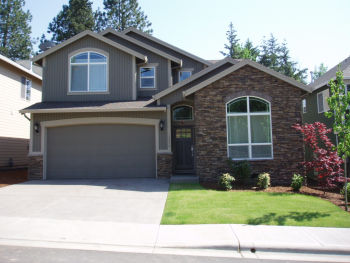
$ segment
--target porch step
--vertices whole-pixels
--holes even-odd
[[[171,183],[198,183],[199,181],[199,177],[194,175],[172,175],[171,179],[170,180]]]

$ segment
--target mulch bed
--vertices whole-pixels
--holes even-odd
[[[336,205],[345,210],[345,203],[344,196],[340,194],[340,189],[327,189],[324,191],[317,186],[303,186],[300,190],[300,194],[315,196],[331,202]],[[261,190],[256,187],[242,186],[236,186],[230,191],[261,191],[275,193],[295,193],[291,187],[281,186],[272,186],[265,190]],[[202,186],[208,189],[213,189],[218,190],[218,185],[211,183],[201,183]]]
[[[10,185],[24,182],[28,180],[27,177],[27,169],[17,169],[15,170],[9,170],[1,171],[0,169],[0,187],[4,187]]]

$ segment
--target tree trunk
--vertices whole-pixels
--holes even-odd
[[[344,192],[345,196],[345,210],[348,211],[348,200],[347,196],[348,198],[347,189],[348,191],[347,186],[348,185],[347,178],[348,178],[347,173],[347,164],[348,158],[346,158],[344,163],[344,167],[345,183],[345,188]]]

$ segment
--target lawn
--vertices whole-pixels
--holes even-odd
[[[250,224],[308,226],[327,227],[350,227],[350,214],[344,211],[337,206],[329,202],[316,197],[299,194],[283,193],[273,193],[258,191],[233,191],[229,192],[205,189],[198,184],[172,184],[171,183],[161,224]]]

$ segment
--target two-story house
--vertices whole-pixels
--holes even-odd
[[[19,110],[30,105],[41,101],[41,79],[40,72],[36,72],[21,65],[2,55],[0,55],[0,89],[2,93],[0,97],[0,168],[3,169],[28,167],[28,155],[30,131],[30,124],[19,112]]]
[[[168,177],[182,173],[198,175],[201,181],[216,181],[222,172],[227,171],[227,158],[250,161],[254,172],[270,172],[274,183],[286,183],[297,168],[297,163],[303,160],[303,144],[301,136],[290,127],[301,120],[301,96],[310,91],[308,87],[250,60],[235,60],[228,58],[212,63],[135,29],[131,28],[119,33],[113,30],[107,30],[99,34],[87,30],[35,57],[34,62],[43,66],[43,87],[42,102],[23,109],[21,113],[30,113],[32,130],[30,154],[31,163],[30,178],[35,179],[149,177]]]

